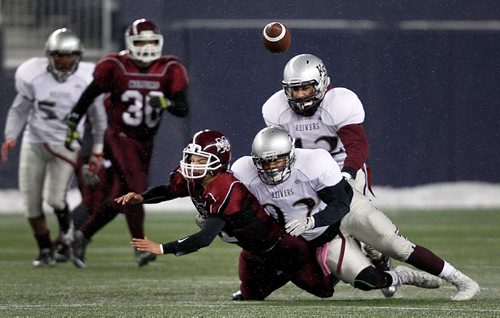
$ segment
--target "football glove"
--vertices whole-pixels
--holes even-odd
[[[346,172],[341,172],[341,174],[346,180],[347,181],[348,181],[354,178],[352,176],[350,173]]]
[[[156,109],[166,109],[171,106],[172,106],[173,103],[168,99],[162,95],[150,95],[150,100],[149,102],[150,106]]]
[[[65,146],[68,150],[73,151],[74,151],[72,144],[74,140],[79,141],[80,141],[80,137],[78,132],[77,129],[79,121],[78,115],[74,113],[70,113],[67,118],[66,121],[67,128],[66,133],[65,142]]]
[[[100,179],[96,172],[87,164],[86,164],[82,166],[82,174],[84,182],[90,187],[94,187],[100,184]]]
[[[294,236],[300,236],[306,231],[310,229],[314,228],[315,223],[314,216],[309,216],[311,217],[307,217],[293,220],[289,222],[285,225],[286,232],[291,235]]]

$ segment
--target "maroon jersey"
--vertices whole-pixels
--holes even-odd
[[[108,128],[125,133],[130,137],[144,140],[153,137],[158,129],[163,109],[154,108],[149,105],[150,95],[163,95],[168,98],[187,89],[188,83],[187,71],[181,62],[174,56],[165,55],[156,60],[147,69],[142,69],[137,66],[125,51],[118,53],[111,53],[99,60],[94,71],[94,81],[103,91],[108,93],[105,103],[110,119]]]
[[[275,245],[282,235],[282,231],[278,223],[264,211],[256,199],[239,180],[236,179],[231,172],[227,171],[221,173],[204,189],[201,185],[189,182],[178,172],[174,172],[171,177],[170,183],[172,195],[178,197],[190,196],[199,213],[204,217],[211,215],[216,215],[224,219],[227,222],[223,229],[228,235],[234,237],[238,240],[237,244],[246,250],[250,251],[261,252],[269,249]]]

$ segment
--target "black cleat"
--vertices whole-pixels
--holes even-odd
[[[85,238],[84,234],[80,231],[76,231],[74,235],[74,239],[71,245],[72,251],[73,252],[72,259],[74,265],[78,268],[85,268],[85,256],[86,248],[87,244],[91,241],[89,239]]]
[[[232,300],[235,301],[243,301],[245,300],[240,290],[238,290],[238,291],[232,294]]]
[[[56,265],[56,261],[54,258],[52,249],[46,248],[45,249],[41,249],[38,257],[32,263],[34,267],[37,267],[52,266]]]
[[[149,262],[152,262],[156,260],[156,255],[152,253],[148,252],[139,252],[137,253],[138,261],[138,266],[141,267],[145,266],[149,264]]]
[[[60,243],[56,245],[56,246],[54,254],[54,259],[55,257],[56,262],[60,263],[67,262],[71,257],[70,251],[70,247],[67,245],[63,243]]]

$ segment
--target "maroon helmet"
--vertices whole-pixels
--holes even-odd
[[[217,131],[208,129],[195,133],[191,141],[183,151],[183,157],[180,163],[181,172],[184,177],[188,179],[203,179],[208,173],[213,175],[228,169],[231,158],[231,146],[229,140],[221,133]],[[196,155],[207,159],[207,162],[203,164],[193,163],[191,159],[192,155]]]
[[[132,59],[148,64],[160,58],[162,52],[163,42],[163,37],[156,25],[152,21],[144,19],[137,19],[127,29],[125,33],[125,39],[126,47]],[[140,42],[142,42],[149,42],[146,44]]]

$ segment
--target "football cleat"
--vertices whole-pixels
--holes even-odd
[[[370,258],[371,262],[378,270],[385,271],[392,271],[394,270],[391,259],[387,256],[381,253],[370,246],[365,244],[361,244],[363,245],[363,249],[368,257]],[[382,294],[387,298],[393,297],[397,290],[397,286],[389,286],[381,289]]]
[[[391,259],[387,256],[383,254],[381,254],[381,258],[377,261],[373,261],[373,263],[377,269],[384,271],[389,271],[394,270]],[[387,298],[393,297],[397,290],[397,286],[388,286],[390,287],[382,288],[381,290],[382,294]]]
[[[54,257],[57,263],[58,262],[67,262],[70,258],[71,256],[70,251],[70,247],[67,245],[63,243],[59,243],[61,244],[57,244],[56,249],[55,247]]]
[[[152,253],[148,252],[139,251],[137,254],[138,259],[138,263],[139,267],[142,267],[148,265],[150,261],[151,262],[156,260],[156,255]]]
[[[232,294],[232,300],[235,301],[243,301],[244,299],[244,298],[240,290],[238,290],[238,291]]]
[[[54,259],[53,252],[51,249],[45,248],[46,249],[41,249],[38,257],[32,263],[34,267],[52,266],[56,265],[56,260]]]
[[[411,269],[411,268],[404,266],[397,266],[394,271],[400,280],[399,285],[413,285],[418,287],[431,289],[434,288],[440,288],[442,280],[435,276],[425,272]]]
[[[473,297],[480,292],[480,288],[478,284],[473,280],[458,270],[455,271],[447,281],[455,286],[458,290],[458,292],[450,298],[453,301],[462,301],[469,300]]]
[[[74,234],[74,239],[72,243],[71,242],[72,253],[73,251],[72,260],[74,265],[78,268],[85,268],[85,257],[86,247],[90,240],[86,238],[82,232],[78,230]]]

